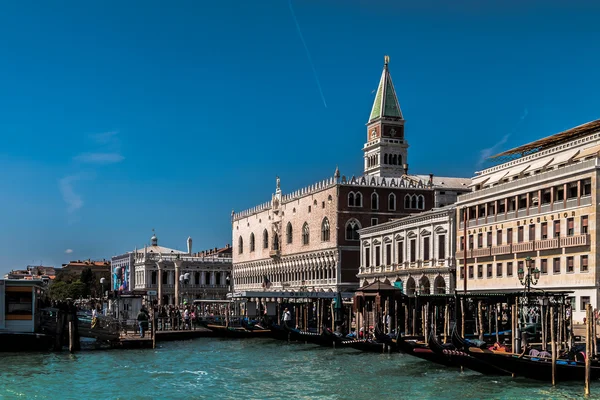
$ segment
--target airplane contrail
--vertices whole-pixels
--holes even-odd
[[[327,108],[327,104],[323,92],[318,75],[313,62],[311,55],[304,38],[299,24],[294,11],[292,4],[292,0],[288,1],[292,17],[295,23],[297,31],[303,45],[310,65],[312,69],[315,80],[318,87],[319,92],[325,107]]]

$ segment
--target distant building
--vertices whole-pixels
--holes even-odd
[[[113,266],[111,277],[111,287],[118,292],[125,293],[132,291],[155,292],[160,304],[178,304],[182,301],[202,298],[217,299],[224,298],[231,284],[230,277],[232,264],[231,245],[195,253],[192,252],[192,238],[187,238],[187,252],[165,247],[159,246],[157,236],[153,235],[151,239],[151,245],[112,258]]]
[[[47,283],[55,279],[57,272],[61,270],[61,268],[56,268],[52,266],[27,266],[25,270],[13,270],[8,273],[3,277],[6,279],[14,279],[37,280],[41,280]]]
[[[367,140],[364,146],[364,175],[357,177],[341,176],[337,168],[333,176],[315,184],[283,195],[278,178],[270,201],[241,212],[232,213],[233,269],[235,287],[240,290],[341,291],[356,288],[359,283],[356,276],[360,266],[360,251],[359,230],[395,219],[454,203],[458,195],[469,191],[470,179],[438,177],[432,175],[408,175],[408,143],[405,137],[404,120],[388,68],[389,57],[386,57],[377,92],[367,125]]]
[[[64,276],[70,276],[73,280],[79,279],[83,271],[89,268],[95,276],[95,283],[99,282],[100,279],[109,275],[111,267],[110,261],[104,259],[95,261],[90,259],[86,260],[75,260],[68,263],[62,265],[61,274]]]

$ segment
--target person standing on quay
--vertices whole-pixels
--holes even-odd
[[[147,329],[148,321],[148,315],[145,308],[143,306],[137,316],[137,320],[139,325],[140,335],[141,338],[144,338],[145,329]]]
[[[283,321],[285,326],[288,328],[291,320],[291,314],[287,307],[286,309],[285,307],[283,314]]]

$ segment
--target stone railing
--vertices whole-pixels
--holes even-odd
[[[563,237],[560,238],[560,243],[561,247],[567,247],[584,246],[589,245],[589,235],[585,234],[584,235],[580,235]]]
[[[511,244],[507,244],[505,245],[495,246],[491,248],[491,255],[498,255],[509,254],[512,252],[512,248]]]
[[[464,259],[465,256],[464,251],[457,251],[455,257],[457,260],[461,260]],[[471,258],[473,257],[472,252],[472,250],[467,252],[467,258]]]
[[[550,238],[552,239],[548,239],[540,240],[535,242],[535,249],[538,250],[546,250],[555,249],[559,247],[559,239],[557,238]]]
[[[487,248],[480,248],[472,250],[472,257],[486,257],[491,255],[491,252],[489,247]]]
[[[516,253],[532,251],[534,250],[534,242],[525,242],[521,243],[517,243],[512,245],[513,252]]]

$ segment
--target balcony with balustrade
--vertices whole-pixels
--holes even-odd
[[[513,244],[512,247],[513,252],[516,253],[529,252],[534,250],[534,242],[532,241],[530,242],[525,242]]]
[[[491,248],[487,247],[488,248],[480,248],[472,250],[472,257],[477,257],[475,258],[482,257],[489,257],[491,254]]]
[[[505,245],[501,245],[492,247],[491,250],[491,254],[492,256],[499,255],[510,254],[512,251],[512,246],[511,244],[507,244]]]
[[[557,238],[552,238],[548,239],[545,239],[536,241],[535,244],[535,250],[548,250],[557,249],[559,246],[559,239]]]
[[[582,235],[577,235],[562,237],[560,239],[560,246],[563,247],[569,247],[586,246],[590,244],[589,236],[588,234],[584,234]]]

